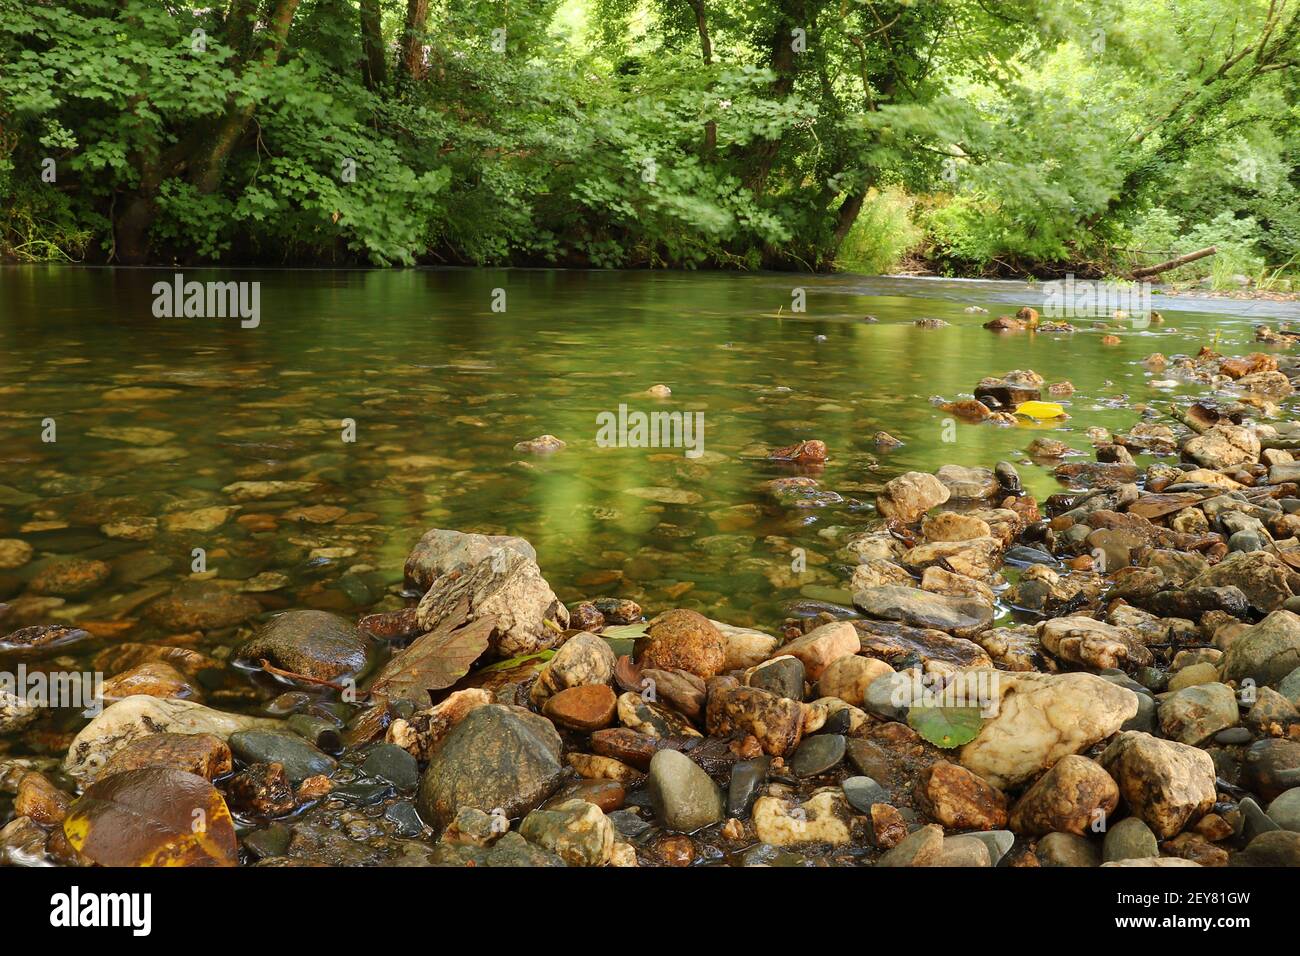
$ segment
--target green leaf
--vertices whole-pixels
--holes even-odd
[[[983,725],[983,717],[979,707],[955,707],[928,706],[910,708],[906,722],[926,740],[938,747],[949,749],[964,745],[976,737]]]

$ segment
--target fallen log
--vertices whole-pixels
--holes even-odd
[[[1133,270],[1132,275],[1134,279],[1142,279],[1151,277],[1203,258],[1213,255],[1217,253],[1217,246],[1210,246],[1151,266]]]

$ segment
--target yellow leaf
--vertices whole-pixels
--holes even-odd
[[[1060,404],[1048,402],[1034,401],[1028,401],[1017,406],[1015,413],[1032,419],[1048,419],[1066,417],[1064,409]]]

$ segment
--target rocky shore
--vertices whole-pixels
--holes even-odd
[[[228,662],[178,644],[116,647],[100,714],[81,721],[63,756],[0,756],[0,862],[17,865],[788,866],[1300,866],[1300,460],[1300,422],[1286,421],[1280,405],[1300,379],[1300,363],[1261,353],[1229,358],[1206,349],[1196,356],[1148,358],[1148,369],[1214,385],[1220,400],[1143,409],[1143,420],[1124,435],[1090,429],[1091,454],[1043,436],[1028,444],[1030,459],[1052,468],[1065,490],[1036,501],[1010,461],[902,474],[885,484],[874,501],[878,522],[837,542],[853,604],[809,601],[767,630],[733,626],[684,607],[642,608],[626,598],[561,603],[526,539],[433,529],[417,542],[404,563],[405,606],[355,619],[324,610],[286,610],[250,629]],[[209,591],[160,595],[145,610],[178,631],[235,626],[261,610],[246,594]],[[981,382],[960,417],[998,424],[1067,391],[1023,370]],[[241,667],[275,683],[250,713],[201,703],[206,675]],[[0,637],[5,664],[60,648],[85,636],[72,624],[31,624]],[[817,508],[839,497],[806,473],[770,482],[772,508]],[[41,593],[80,593],[106,571],[85,562],[49,570]],[[39,715],[21,695],[0,690],[0,736],[22,735]],[[783,451],[782,459],[808,465],[828,454],[812,440]],[[13,568],[32,558],[20,540],[0,540],[0,563]]]

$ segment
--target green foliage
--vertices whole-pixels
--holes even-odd
[[[1300,254],[1300,115],[1295,0],[1200,0],[1158,5],[1129,0],[943,0],[842,3],[825,0],[541,0],[434,0],[419,39],[423,62],[409,75],[404,54],[406,2],[379,0],[383,82],[370,82],[358,0],[231,0],[218,5],[150,0],[0,0],[0,251],[17,257],[210,262],[461,263],[888,270],[917,253],[948,272],[1024,271],[1089,260],[1114,273],[1151,258],[1142,250],[1218,241],[1222,254],[1178,277],[1265,273]],[[281,9],[290,14],[283,42],[271,27]],[[41,179],[45,159],[57,163],[57,182]]]
[[[932,706],[910,707],[907,717],[908,724],[927,741],[936,746],[946,749],[962,746],[975,738],[982,727],[984,719],[980,707]]]

